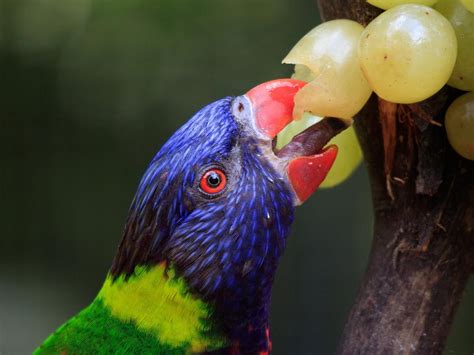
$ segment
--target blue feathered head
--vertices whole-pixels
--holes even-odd
[[[266,318],[271,286],[279,259],[285,247],[295,207],[314,191],[325,176],[335,157],[336,149],[320,150],[325,143],[314,144],[315,130],[307,132],[279,152],[274,151],[275,135],[291,121],[294,95],[304,83],[286,79],[263,84],[243,96],[226,98],[212,103],[199,111],[166,142],[147,168],[131,206],[123,238],[111,270],[112,275],[131,275],[137,265],[152,265],[163,262],[173,267],[187,282],[191,291],[200,297],[215,304],[219,311],[227,316],[227,328],[238,329],[240,318],[258,321]]]

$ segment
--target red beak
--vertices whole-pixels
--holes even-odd
[[[307,83],[302,81],[290,79],[278,79],[261,84],[250,90],[246,94],[252,105],[253,113],[256,126],[260,131],[270,139],[272,139],[290,123],[293,121],[294,95]],[[288,161],[286,174],[291,185],[297,197],[299,203],[303,203],[312,194],[313,194],[325,178],[337,156],[337,146],[331,146],[313,155],[307,156],[295,157]]]
[[[272,139],[288,125],[293,119],[294,95],[307,83],[302,81],[290,79],[279,79],[263,83],[255,87],[246,93],[251,102],[257,126],[262,132]]]

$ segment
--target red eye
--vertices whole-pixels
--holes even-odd
[[[221,192],[225,187],[227,182],[224,172],[218,169],[211,169],[206,172],[202,177],[200,183],[200,188],[205,192],[209,194],[215,194]]]

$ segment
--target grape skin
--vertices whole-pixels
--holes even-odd
[[[440,0],[435,8],[450,21],[455,31],[458,43],[458,53],[456,62],[451,76],[448,82],[449,85],[462,90],[469,91],[474,91],[474,14],[466,10],[459,0]],[[474,6],[474,0],[469,2]]]
[[[461,0],[461,2],[467,10],[471,11],[470,12],[474,13],[474,0]]]
[[[470,92],[459,97],[451,104],[446,113],[445,120],[445,127],[450,144],[456,152],[465,158],[470,160],[474,160],[474,92]]]
[[[414,5],[400,5],[381,14],[367,26],[361,37],[359,47],[359,56],[364,74],[377,95],[390,102],[410,104],[421,101],[433,95],[446,83],[450,76],[455,63],[457,50],[456,37],[453,29],[449,22],[438,12],[426,6]]]
[[[421,5],[430,6],[434,5],[438,0],[367,0],[367,2],[374,6],[375,6],[382,9],[387,10],[393,7],[404,4],[417,4]]]
[[[305,111],[317,116],[330,116],[345,119],[350,119],[361,109],[368,99],[372,91],[361,71],[357,53],[358,42],[360,35],[363,31],[363,27],[355,21],[345,20],[334,20],[323,23],[312,30],[301,39],[284,59],[283,63],[300,65],[301,72],[312,73],[312,80],[296,94],[294,116],[299,119]],[[309,70],[301,70],[302,66],[306,66]]]

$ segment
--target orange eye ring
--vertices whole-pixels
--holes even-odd
[[[222,191],[225,187],[227,183],[226,175],[222,170],[214,168],[209,170],[205,172],[201,178],[200,183],[200,187],[205,193],[210,194],[216,194]]]

